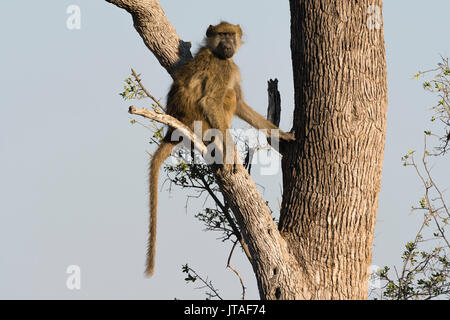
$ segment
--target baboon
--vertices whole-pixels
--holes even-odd
[[[226,22],[222,22],[216,26],[210,25],[207,30],[204,46],[200,49],[193,59],[179,69],[175,74],[173,83],[167,97],[167,114],[176,118],[193,130],[193,123],[197,120],[202,121],[202,127],[203,133],[210,128],[221,130],[223,141],[229,134],[231,118],[235,115],[246,121],[255,128],[265,130],[266,135],[270,134],[270,129],[278,129],[275,125],[264,118],[244,102],[240,85],[241,77],[239,69],[232,59],[241,44],[242,31],[239,25],[234,25]],[[150,186],[150,221],[146,271],[146,275],[150,277],[154,274],[156,235],[158,184],[159,169],[163,161],[170,156],[172,150],[177,142],[170,141],[173,130],[169,128],[168,132],[151,159],[149,180]],[[280,140],[293,140],[292,134],[279,131]],[[235,150],[227,150],[224,142],[223,147],[223,158]]]

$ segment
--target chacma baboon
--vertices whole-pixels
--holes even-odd
[[[209,129],[218,129],[222,134],[222,138],[224,141],[229,133],[231,118],[236,115],[258,129],[269,129],[264,131],[269,135],[269,130],[278,128],[255,111],[244,102],[240,85],[241,79],[239,68],[231,59],[241,44],[242,31],[239,25],[234,25],[224,21],[217,25],[208,27],[206,34],[205,44],[190,62],[179,68],[174,77],[174,81],[168,94],[167,103],[167,114],[173,116],[192,129],[194,121],[201,121],[203,133]],[[158,183],[159,169],[162,163],[170,154],[176,143],[170,140],[173,130],[169,129],[163,141],[152,157],[149,180],[150,186],[150,226],[147,257],[146,276],[152,276],[154,269],[156,234]],[[279,131],[279,137],[283,140],[292,140],[292,134]],[[227,150],[224,142],[223,147],[223,158],[235,150]]]

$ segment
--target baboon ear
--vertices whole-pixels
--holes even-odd
[[[242,33],[243,35],[242,29],[238,23],[236,26],[238,30],[239,36],[242,37]]]
[[[206,36],[209,37],[213,36],[214,34],[214,27],[213,25],[209,25],[208,30],[207,28]]]

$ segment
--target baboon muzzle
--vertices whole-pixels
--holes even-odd
[[[222,54],[222,58],[224,59],[228,59],[232,57],[234,54],[234,50],[232,45],[225,44],[221,43],[219,46],[219,50]]]

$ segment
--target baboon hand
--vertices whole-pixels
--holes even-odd
[[[280,136],[280,140],[289,142],[290,141],[295,141],[295,136],[294,132],[285,132],[281,130],[280,129],[279,136]]]

